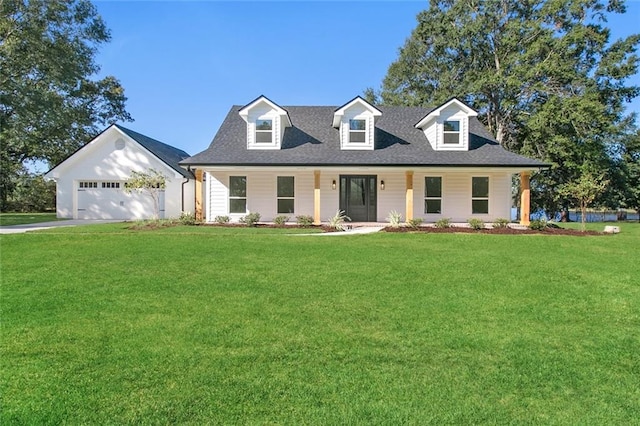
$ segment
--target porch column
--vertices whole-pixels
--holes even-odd
[[[314,170],[314,225],[320,225],[321,223],[320,196],[321,198],[320,181],[321,174],[320,170]]]
[[[203,170],[197,169],[195,172],[195,210],[194,214],[197,221],[203,221],[203,203],[202,196]]]
[[[407,222],[413,219],[413,171],[406,171],[406,213],[405,217]]]
[[[520,224],[527,226],[530,224],[530,172],[523,172],[520,174],[521,188],[521,204],[520,202],[521,213]]]

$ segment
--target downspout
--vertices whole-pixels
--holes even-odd
[[[184,211],[184,186],[191,180],[187,177],[186,176],[186,181],[183,181],[182,184],[181,210],[183,213]],[[190,173],[191,171],[191,167],[187,165],[187,169]]]

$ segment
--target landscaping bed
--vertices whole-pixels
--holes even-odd
[[[511,235],[536,234],[555,235],[590,236],[607,235],[611,235],[592,230],[582,231],[574,229],[568,229],[557,227],[547,227],[541,230],[523,229],[518,229],[509,227],[503,228],[487,228],[478,230],[468,227],[460,227],[452,226],[445,228],[440,228],[431,226],[409,227],[402,226],[396,227],[387,226],[382,230],[385,232],[397,233],[412,232],[438,233],[468,233],[473,234],[477,233],[488,234]]]

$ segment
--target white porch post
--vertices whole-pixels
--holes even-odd
[[[320,203],[321,197],[320,180],[321,174],[320,170],[314,170],[314,225],[321,225],[321,214]]]

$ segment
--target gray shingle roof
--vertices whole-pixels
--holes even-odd
[[[117,124],[113,125],[136,141],[146,149],[183,176],[187,178],[192,178],[194,177],[193,173],[185,169],[178,164],[191,156],[187,153],[179,149],[161,142]]]
[[[344,151],[340,149],[339,132],[331,126],[335,106],[291,106],[281,107],[288,111],[294,126],[286,129],[280,150],[248,150],[246,140],[247,125],[238,113],[242,106],[233,106],[221,126],[209,147],[204,151],[179,163],[183,165],[266,165],[299,166],[303,165],[328,166],[454,166],[545,167],[542,162],[512,153],[502,148],[475,116],[470,118],[470,151],[446,152],[433,150],[422,131],[413,126],[433,109],[414,107],[379,107],[383,114],[376,122],[375,137],[375,151]]]

